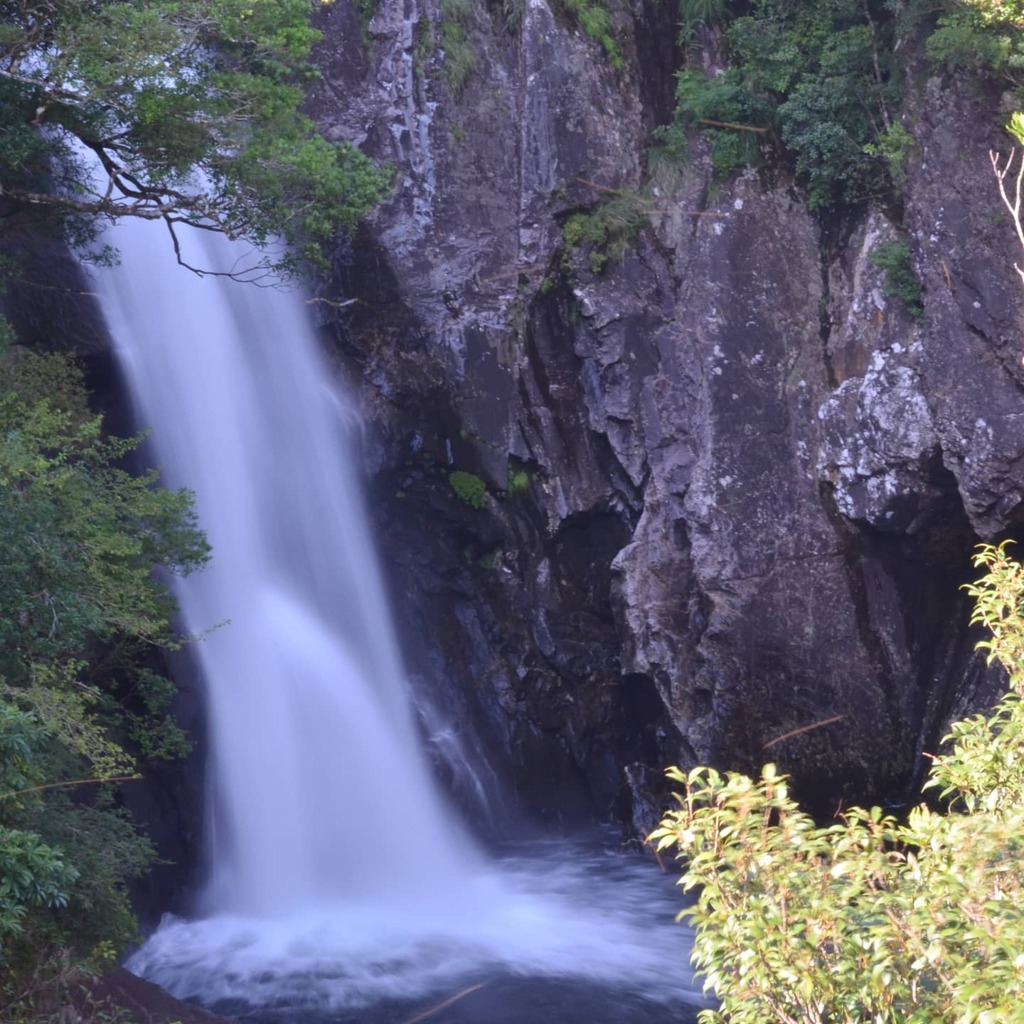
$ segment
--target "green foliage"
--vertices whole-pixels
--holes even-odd
[[[635,243],[641,232],[649,224],[650,201],[640,193],[623,191],[586,213],[573,214],[566,222],[563,233],[567,249],[579,246],[588,249],[591,268],[595,274],[601,273],[610,262],[620,261],[628,247]]]
[[[503,553],[503,546],[499,545],[487,551],[477,559],[477,564],[482,568],[489,570],[496,568]]]
[[[759,160],[761,148],[773,116],[773,106],[733,76],[726,74],[709,79],[700,71],[683,69],[676,77],[676,123],[659,131],[659,140],[679,153],[686,153],[686,134],[699,128],[710,142],[712,163],[717,176],[722,179]]]
[[[506,492],[510,495],[525,493],[529,490],[531,481],[529,472],[524,468],[516,468],[511,462],[508,469],[506,488]]]
[[[807,194],[809,207],[818,210],[857,202],[885,191],[887,162],[865,147],[886,145],[887,154],[892,148],[890,134],[902,87],[894,53],[895,16],[888,6],[876,0],[837,0],[826,5],[803,0],[756,0],[735,10],[743,12],[730,18],[726,4],[686,4],[681,29],[681,42],[688,43],[698,16],[724,23],[720,46],[730,66],[710,79],[697,68],[684,67],[678,76],[676,123],[661,134],[681,150],[679,135],[698,129],[709,136],[715,170],[721,178],[758,161],[765,142],[782,143]]]
[[[522,23],[526,8],[527,0],[496,0],[496,6],[503,19],[505,29],[510,32],[514,31]]]
[[[465,87],[477,64],[476,57],[468,42],[467,29],[471,25],[474,9],[469,0],[441,0],[440,9],[440,45],[444,53],[443,74],[448,87],[455,96],[459,96]]]
[[[1018,111],[1011,114],[1010,121],[1006,124],[1006,129],[1019,144],[1024,145],[1024,114]]]
[[[7,554],[0,568],[0,604],[5,614],[0,623],[0,672],[11,684],[28,685],[33,664],[74,659],[90,640],[129,635],[151,643],[168,645],[173,641],[169,621],[174,605],[166,586],[150,574],[156,563],[176,572],[187,572],[201,564],[208,551],[195,525],[189,493],[155,489],[155,474],[133,477],[117,465],[140,441],[104,438],[99,417],[78,418],[80,414],[58,406],[59,398],[26,402],[14,389],[0,396],[0,545]],[[18,387],[16,376],[9,386]]]
[[[981,546],[975,563],[988,571],[969,591],[976,599],[973,621],[986,627],[992,636],[978,645],[1008,673],[1010,690],[993,715],[973,718],[952,727],[949,752],[935,759],[928,784],[949,801],[950,814],[918,806],[903,824],[877,808],[848,810],[836,823],[819,826],[790,799],[785,779],[769,764],[758,779],[702,768],[668,773],[682,788],[651,840],[687,860],[681,884],[696,900],[681,914],[695,925],[694,962],[720,1001],[719,1009],[702,1011],[703,1024],[864,1024],[928,1024],[969,1022],[997,1024],[1024,1020],[1024,777],[1024,569],[1008,557],[1004,546]]]
[[[609,61],[616,70],[621,70],[623,66],[623,59],[620,47],[615,37],[610,7],[611,0],[557,0],[556,7],[573,20],[586,35],[601,45]]]
[[[8,355],[12,346],[16,340],[15,330],[5,315],[0,314],[0,360],[5,359]]]
[[[983,69],[997,75],[1014,88],[1024,84],[1024,6],[1019,0],[994,3],[989,0],[961,0],[961,2],[944,4],[935,29],[925,44],[926,55],[936,67],[948,71]]]
[[[455,470],[449,474],[448,480],[451,487],[459,499],[472,508],[481,509],[485,507],[487,490],[484,480],[475,474],[459,470]]]
[[[368,33],[371,22],[377,11],[377,0],[355,0],[355,4],[358,14],[364,37],[364,42],[368,41]]]
[[[469,0],[441,0],[439,11],[440,16],[437,28],[426,18],[421,19],[414,28],[415,43],[414,48],[416,75],[424,76],[427,63],[440,48],[443,59],[441,70],[445,82],[452,95],[458,98],[462,93],[477,65],[476,55],[470,45],[467,33],[473,22],[474,9]]]
[[[23,210],[55,215],[69,241],[85,245],[101,219],[128,215],[208,226],[264,244],[274,234],[302,244],[313,258],[338,229],[350,230],[388,188],[390,178],[348,143],[328,143],[300,111],[306,84],[316,73],[308,55],[319,34],[309,26],[310,0],[139,0],[125,3],[73,1],[53,4],[0,0],[0,174],[7,197],[24,202]]]
[[[67,905],[69,889],[78,877],[78,872],[63,861],[61,852],[43,843],[37,834],[0,826],[0,966],[4,963],[2,955],[4,943],[23,931],[23,918],[31,908],[61,908]]]
[[[176,607],[167,586],[152,570],[183,574],[203,564],[209,551],[195,524],[190,494],[159,489],[153,475],[131,476],[120,465],[140,440],[105,437],[100,420],[90,413],[79,370],[66,357],[33,355],[13,348],[0,368],[0,551],[0,786],[0,955],[9,969],[0,984],[0,1016],[15,1016],[15,995],[47,983],[38,965],[51,963],[60,977],[68,960],[85,961],[99,943],[123,947],[135,931],[125,880],[141,875],[153,852],[99,781],[134,774],[137,758],[180,755],[185,738],[167,715],[172,685],[144,662],[156,651],[179,645],[170,625]]]
[[[727,17],[730,0],[679,0],[679,40],[683,45],[692,40],[699,28],[709,28],[724,21]]]
[[[813,210],[823,211],[883,196],[904,185],[906,160],[913,141],[897,117],[904,87],[898,56],[918,47],[935,71],[984,70],[1016,88],[1024,84],[1024,4],[1018,0],[996,3],[984,0],[838,0],[824,5],[813,0],[755,0],[743,5],[716,0],[680,0],[680,45],[690,47],[700,26],[717,25],[716,58],[727,66],[710,78],[692,54],[678,75],[676,121],[660,132],[661,140],[679,155],[686,154],[686,136],[697,129],[709,139],[715,172],[723,179],[743,166],[757,164],[765,153],[782,155],[792,166]]]
[[[924,313],[920,283],[912,267],[910,250],[907,242],[896,241],[877,244],[868,255],[868,262],[885,272],[884,295],[901,300],[912,317],[921,322]]]
[[[905,185],[907,161],[914,147],[914,139],[900,123],[894,123],[881,132],[875,142],[865,143],[864,150],[868,156],[879,158],[885,162],[891,180],[895,185],[901,188]]]

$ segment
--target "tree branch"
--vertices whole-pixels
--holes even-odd
[[[1024,227],[1021,220],[1022,188],[1024,184],[1024,155],[1022,155],[1014,184],[1013,200],[1009,195],[1006,181],[1018,152],[1013,148],[1002,165],[1000,155],[994,151],[989,151],[990,161],[997,180],[1001,198],[1011,216],[1020,244],[1024,248]],[[1024,284],[1024,271],[1016,262],[1014,268]]]
[[[212,225],[198,225],[165,215],[164,220],[171,238],[177,264],[201,278],[209,276],[228,278],[239,282],[252,284],[262,287],[279,287],[282,282],[265,259],[241,270],[219,271],[198,267],[188,262],[183,255],[179,238],[174,225],[178,223],[186,223],[190,226],[215,231],[220,230]]]
[[[39,89],[43,96],[49,99],[51,103],[57,102],[76,107],[83,108],[91,102],[96,102],[96,97],[86,93],[82,93],[45,79],[38,78],[18,72],[0,68],[0,77],[24,85]],[[122,114],[127,114],[127,108],[105,94],[101,101],[104,106],[111,108]]]

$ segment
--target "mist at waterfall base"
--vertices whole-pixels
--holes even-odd
[[[421,746],[364,510],[356,456],[359,428],[316,348],[305,302],[297,291],[192,274],[176,264],[166,232],[148,223],[120,225],[112,241],[122,254],[121,266],[97,272],[97,285],[141,427],[152,427],[151,450],[166,486],[191,488],[214,554],[210,566],[175,585],[186,630],[204,635],[194,646],[206,690],[210,750],[208,839],[211,873],[195,919],[166,918],[126,966],[180,997],[253,1021],[401,1021],[474,985],[483,985],[430,1016],[432,1021],[587,1024],[693,1020],[699,1000],[688,966],[689,935],[674,919],[680,895],[651,862],[562,844],[541,844],[504,859],[484,856],[436,790]],[[208,268],[237,268],[246,254],[206,231],[187,236],[189,262]]]

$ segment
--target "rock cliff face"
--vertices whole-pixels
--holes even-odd
[[[685,166],[663,177],[637,211],[644,226],[617,259],[564,247],[565,220],[641,183],[651,131],[669,115],[674,67],[672,5],[636,0],[615,15],[623,69],[542,0],[527,0],[511,28],[500,6],[473,5],[462,30],[477,66],[456,94],[438,8],[431,0],[382,0],[368,25],[347,0],[323,8],[322,81],[310,105],[328,136],[354,138],[397,169],[396,193],[350,250],[340,251],[317,308],[370,421],[377,511],[414,677],[434,685],[528,816],[571,824],[609,816],[647,828],[661,800],[660,768],[674,762],[750,767],[771,757],[797,776],[804,795],[825,812],[844,799],[901,799],[915,784],[948,719],[991,698],[996,685],[973,660],[962,595],[972,544],[1018,528],[1024,493],[1024,374],[1016,242],[1000,206],[987,152],[1002,145],[997,99],[980,88],[928,80],[911,91],[903,121],[916,141],[901,214],[867,209],[857,223],[824,226],[807,212],[790,181],[753,174],[717,184],[697,141]],[[923,317],[885,296],[885,276],[867,257],[877,244],[905,240],[922,286]],[[452,484],[452,471],[472,474],[487,486],[482,496]],[[480,766],[463,777],[464,793],[485,784]]]

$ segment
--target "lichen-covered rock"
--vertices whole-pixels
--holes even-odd
[[[836,505],[842,515],[852,521],[865,522],[883,532],[912,535],[930,516],[934,502],[943,502],[946,493],[935,472],[940,463],[940,449],[931,414],[918,371],[897,361],[903,350],[899,346],[891,353],[878,353],[864,375],[844,382],[818,409],[826,432],[821,453],[820,473],[833,484]],[[912,345],[915,354],[922,350],[919,342]]]

